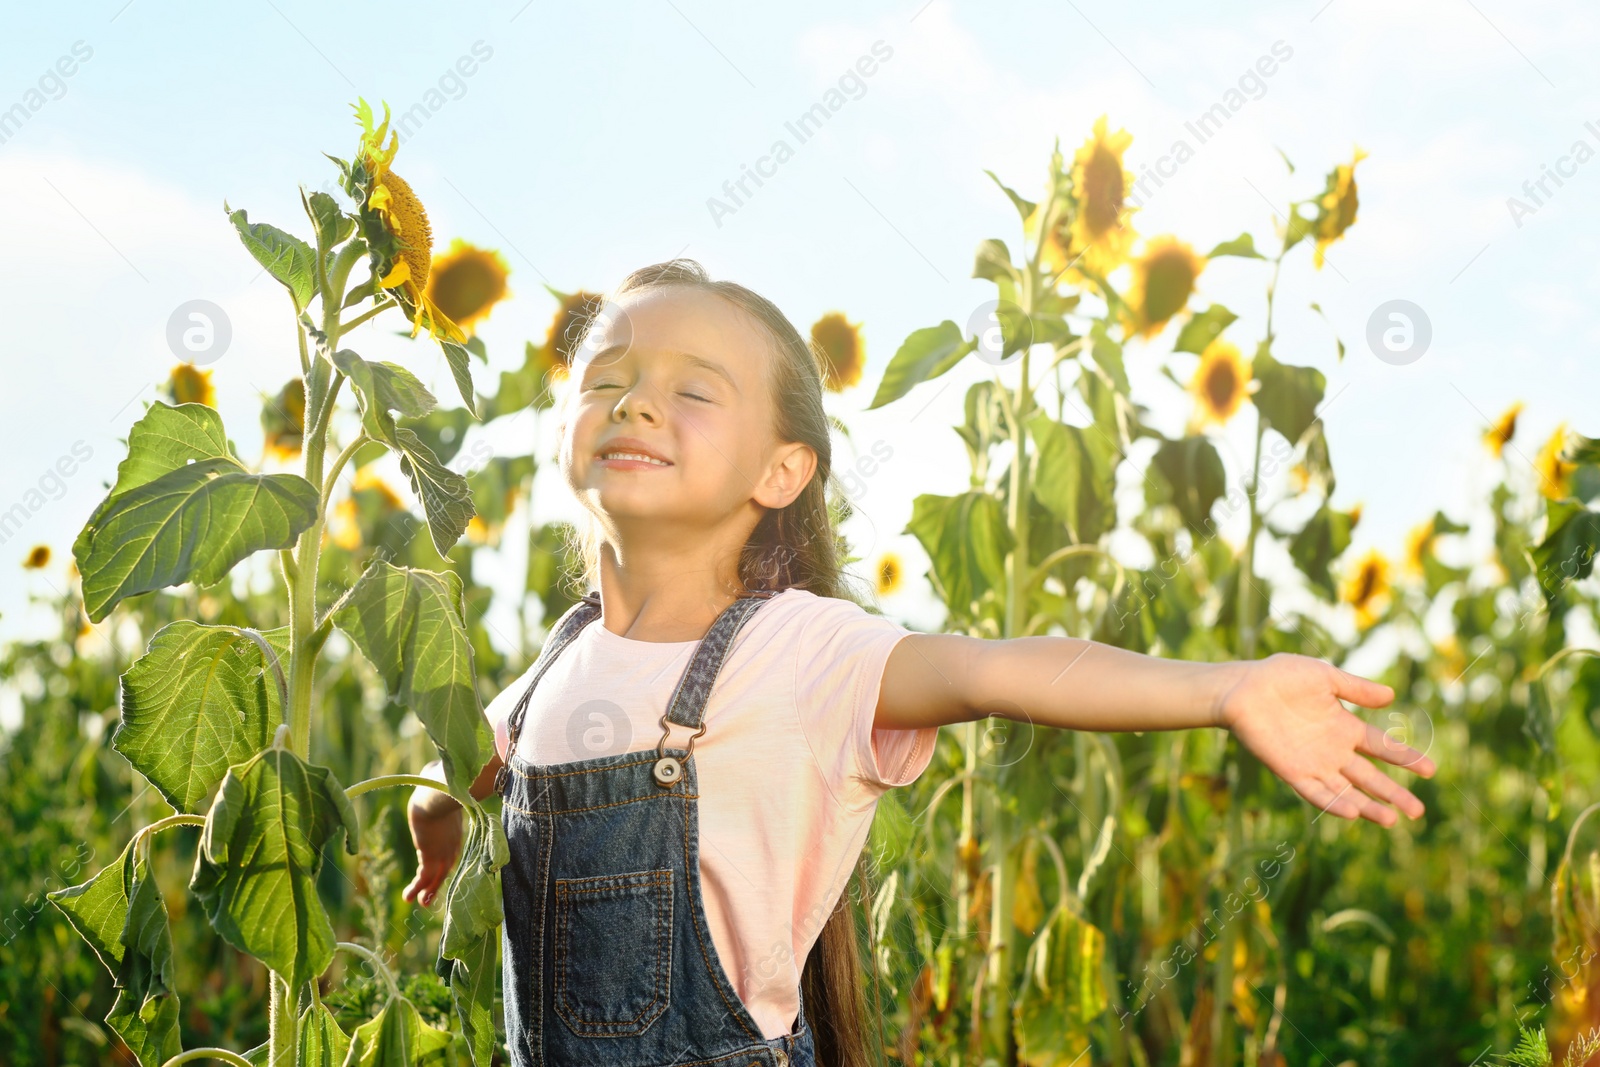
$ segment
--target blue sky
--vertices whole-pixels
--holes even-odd
[[[1133,218],[1141,235],[1175,232],[1202,251],[1247,229],[1270,245],[1272,209],[1320,190],[1324,173],[1361,146],[1359,222],[1315,272],[1307,245],[1290,259],[1279,296],[1279,360],[1316,365],[1328,376],[1326,423],[1339,479],[1335,504],[1364,503],[1356,544],[1399,550],[1406,530],[1439,507],[1465,518],[1494,475],[1478,435],[1514,399],[1528,403],[1511,461],[1518,474],[1558,421],[1596,437],[1600,161],[1575,148],[1600,149],[1596,11],[1579,4],[1460,0],[1091,5],[949,3],[760,5],[666,0],[596,7],[542,3],[334,5],[281,0],[229,4],[114,2],[19,8],[0,42],[0,113],[22,103],[27,121],[0,127],[0,304],[5,320],[0,511],[44,499],[0,549],[0,638],[41,630],[50,620],[23,607],[28,593],[64,585],[70,544],[123,454],[118,441],[175,362],[165,340],[168,316],[185,300],[209,299],[228,313],[234,340],[215,367],[221,413],[245,457],[260,454],[259,394],[276,390],[297,366],[286,299],[231,235],[222,202],[284,227],[305,230],[296,187],[328,187],[335,170],[320,153],[349,156],[357,134],[349,106],[358,95],[428,116],[406,139],[395,166],[425,199],[440,242],[458,235],[505,251],[515,296],[482,327],[494,371],[515,364],[524,338],[542,336],[554,305],[541,286],[607,288],[633,268],[683,253],[773,298],[801,328],[833,308],[864,322],[869,364],[864,386],[829,403],[855,428],[862,451],[882,440],[894,453],[865,484],[852,533],[863,552],[916,551],[903,529],[915,494],[964,488],[965,453],[951,429],[976,365],[879,412],[861,413],[888,358],[910,330],[968,316],[993,288],[969,278],[973,248],[987,236],[1019,244],[1014,212],[982,172],[989,167],[1027,196],[1040,191],[1053,140],[1073,150],[1102,112],[1135,136],[1126,160],[1137,174],[1186,138],[1196,149]],[[1363,342],[1372,310],[1394,298],[1418,304],[1432,324],[1429,351],[1405,367],[1380,361]],[[1263,267],[1225,259],[1207,267],[1198,300],[1230,304],[1242,339],[1261,334]],[[1177,388],[1149,372],[1176,331],[1127,354],[1141,397],[1175,433],[1188,411]],[[385,328],[362,331],[362,354],[407,363],[447,397],[453,392],[433,350],[393,339]],[[794,152],[731,214],[707,206],[783,138]],[[919,628],[939,622],[920,579],[884,607]],[[786,126],[836,88],[847,95],[820,132],[801,143]],[[1244,103],[1201,145],[1186,126],[1237,88]],[[1236,420],[1221,446],[1232,471],[1248,462],[1249,419]],[[572,513],[557,484],[540,479],[540,519]],[[529,418],[486,437],[493,449],[525,450]],[[53,545],[58,561],[40,574],[16,566],[33,543]],[[58,484],[49,472],[76,447],[92,455]],[[1315,300],[1349,348],[1340,363]],[[878,46],[872,74],[840,84]],[[1529,199],[1548,167],[1566,174]],[[1270,78],[1248,74],[1277,50]],[[1508,197],[1536,208],[1515,218]]]

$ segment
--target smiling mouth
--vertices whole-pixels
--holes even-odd
[[[612,462],[642,463],[654,466],[667,467],[672,465],[670,462],[640,453],[621,451],[611,451],[600,454],[596,460],[601,463]]]

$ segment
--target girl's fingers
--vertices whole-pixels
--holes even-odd
[[[1414,820],[1424,815],[1424,806],[1421,801],[1361,756],[1355,756],[1342,770],[1346,777],[1359,788],[1376,800],[1392,805]]]
[[[1365,734],[1361,743],[1357,745],[1356,751],[1404,768],[1426,777],[1432,777],[1436,770],[1436,766],[1431,759],[1413,747],[1400,741],[1371,723],[1365,723]]]
[[[1335,691],[1337,696],[1363,707],[1372,708],[1381,708],[1390,704],[1394,698],[1394,690],[1390,686],[1367,679],[1335,667]]]
[[[1321,780],[1308,778],[1294,785],[1297,792],[1306,800],[1324,812],[1330,812],[1341,817],[1351,819],[1358,817],[1360,811],[1350,797],[1351,790],[1331,788]]]

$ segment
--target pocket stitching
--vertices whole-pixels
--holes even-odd
[[[674,900],[671,891],[673,868],[555,880],[556,912],[555,944],[557,963],[555,970],[556,986],[552,999],[555,1009],[570,1029],[581,1036],[630,1036],[645,1032],[670,1002],[671,919]],[[567,999],[567,950],[570,932],[570,909],[576,894],[636,889],[647,891],[642,894],[651,905],[655,920],[655,949],[653,995],[639,1014],[628,1020],[593,1020],[580,1015]],[[583,887],[593,881],[607,884]],[[626,1031],[617,1027],[635,1027]]]

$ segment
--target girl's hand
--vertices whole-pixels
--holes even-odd
[[[1394,825],[1398,817],[1384,804],[1392,804],[1415,820],[1425,812],[1422,802],[1366,759],[1372,756],[1430,778],[1437,771],[1432,759],[1344,709],[1340,698],[1370,709],[1385,707],[1394,700],[1393,688],[1346,672],[1320,659],[1279,652],[1259,661],[1243,663],[1239,678],[1219,700],[1219,724],[1227,728],[1270,769],[1310,803],[1347,819],[1361,817],[1385,827]]]
[[[441,886],[458,859],[463,843],[463,811],[458,803],[442,814],[432,814],[412,803],[408,808],[408,819],[418,858],[417,874],[403,891],[403,898],[410,903],[419,900],[423,907],[431,906]]]

